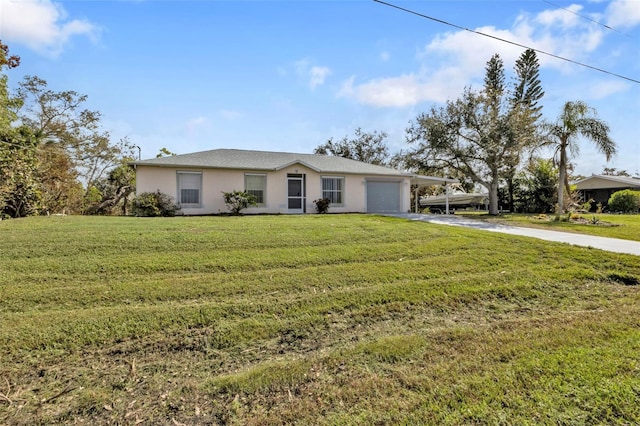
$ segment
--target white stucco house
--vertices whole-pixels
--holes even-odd
[[[345,158],[324,155],[255,151],[232,149],[216,149],[207,151],[136,161],[130,163],[136,169],[136,194],[159,191],[173,197],[185,215],[203,215],[224,213],[228,211],[221,193],[243,189],[257,197],[258,205],[242,211],[248,214],[295,214],[316,212],[314,200],[324,198],[331,199],[330,212],[390,213],[407,212],[411,209],[410,193],[412,185],[435,185],[456,182],[455,180],[410,174],[390,168],[365,163]]]

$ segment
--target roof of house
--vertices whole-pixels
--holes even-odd
[[[402,175],[403,172],[390,168],[366,163],[341,157],[313,154],[306,154],[228,149],[216,149],[207,151],[136,161],[131,163],[137,165],[146,165],[164,167],[190,167],[273,171],[280,170],[294,164],[298,164],[306,166],[317,172],[330,173],[343,173],[389,175]]]
[[[640,178],[620,176],[602,175],[593,175],[577,182],[576,183],[576,189],[594,189],[617,188],[640,188]]]
[[[412,177],[412,183],[431,184],[450,182],[456,182],[458,180],[417,175],[396,170],[392,168],[366,163],[341,157],[316,154],[306,154],[262,151],[231,149],[215,149],[206,151],[135,161],[130,164],[143,166],[205,168],[233,169],[259,171],[276,171],[295,164],[303,165],[319,173],[333,173]]]

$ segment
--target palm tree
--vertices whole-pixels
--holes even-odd
[[[555,123],[546,123],[544,127],[548,138],[545,144],[555,147],[555,155],[559,157],[558,166],[559,171],[558,190],[558,215],[564,211],[564,188],[568,185],[567,170],[569,154],[578,154],[579,148],[577,143],[581,137],[591,140],[599,151],[605,155],[607,162],[616,152],[616,145],[609,135],[609,126],[603,121],[598,118],[595,109],[581,101],[569,101],[564,104],[562,111]]]

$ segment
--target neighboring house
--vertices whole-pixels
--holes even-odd
[[[576,189],[582,192],[583,201],[593,200],[597,203],[601,203],[606,206],[612,194],[618,191],[626,189],[640,190],[640,178],[605,175],[594,175],[576,182]]]
[[[340,157],[322,155],[253,151],[230,149],[217,149],[208,151],[131,162],[136,170],[136,194],[159,191],[173,196],[185,215],[203,215],[229,212],[223,200],[222,192],[244,190],[256,196],[258,204],[243,211],[250,214],[269,213],[316,213],[314,200],[324,198],[331,199],[330,213],[357,212],[396,213],[409,211],[411,185],[433,185],[456,181],[433,177],[413,175],[389,168],[365,163]]]

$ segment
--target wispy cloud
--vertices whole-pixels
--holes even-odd
[[[95,41],[99,35],[100,29],[97,25],[85,19],[69,19],[65,10],[61,4],[47,0],[0,0],[0,27],[2,31],[2,36],[5,41],[23,44],[35,51],[47,56],[56,57],[62,52],[71,38],[75,36],[85,36]]]
[[[312,90],[317,86],[324,84],[326,77],[331,74],[331,70],[327,67],[313,66],[310,71],[310,79],[309,84]]]
[[[636,0],[614,0],[608,7],[606,11],[607,16],[606,19],[607,24],[613,27],[629,28],[640,25],[640,3]]]
[[[326,78],[331,74],[330,68],[313,64],[310,59],[305,58],[294,62],[294,68],[298,76],[306,81],[312,91],[313,89],[325,83]]]
[[[588,94],[591,99],[597,99],[595,100],[603,99],[611,95],[624,92],[629,89],[630,85],[628,83],[618,80],[606,80],[592,85]]]
[[[409,107],[425,101],[445,102],[450,92],[462,90],[465,84],[456,84],[455,71],[450,69],[450,73],[442,72],[429,78],[423,75],[412,73],[394,77],[374,79],[358,85],[354,85],[355,77],[353,76],[344,81],[337,95],[340,98],[352,98],[363,104],[379,107]]]
[[[574,4],[567,7],[544,11],[537,15],[536,21],[544,25],[568,28],[576,26],[582,18],[577,14],[581,14],[583,7],[580,5]]]

